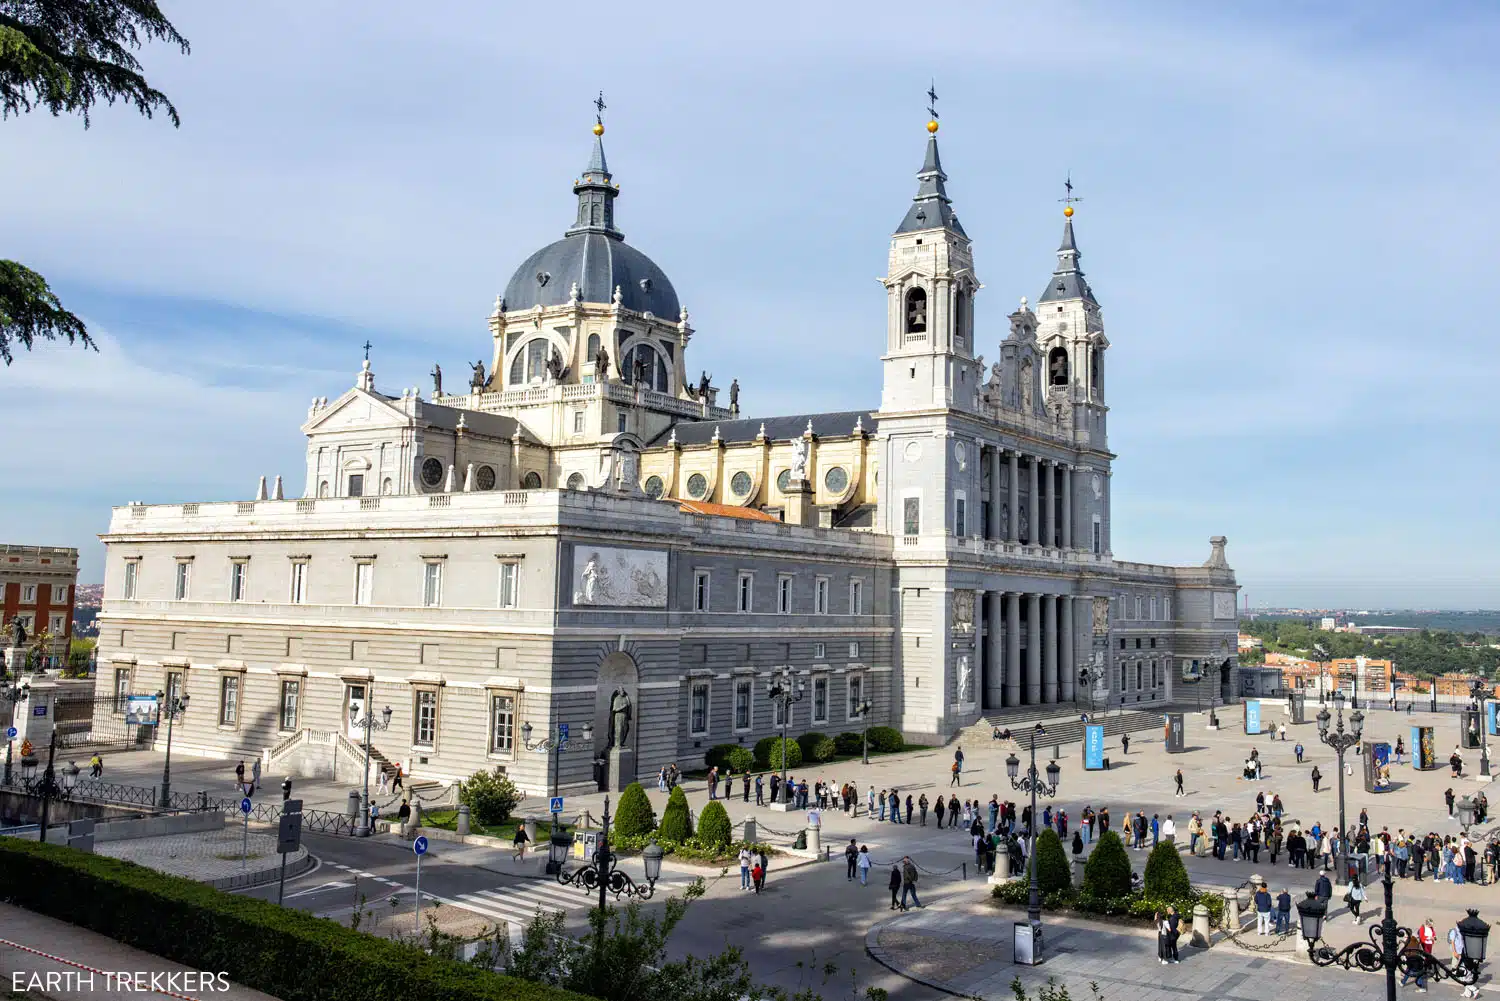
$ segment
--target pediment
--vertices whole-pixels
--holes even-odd
[[[376,428],[407,427],[413,425],[413,418],[384,398],[355,387],[321,409],[302,426],[303,432],[308,435],[344,430]]]

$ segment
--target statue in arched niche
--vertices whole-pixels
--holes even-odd
[[[1020,387],[1021,409],[1025,412],[1029,413],[1034,411],[1034,369],[1032,360],[1028,357],[1022,361],[1020,368]]]

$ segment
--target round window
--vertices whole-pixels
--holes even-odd
[[[653,475],[646,479],[644,486],[645,493],[652,499],[659,499],[662,495],[664,491],[664,483],[661,477]]]
[[[694,499],[700,499],[704,497],[707,491],[707,483],[706,479],[702,474],[694,473],[689,478],[687,482],[687,491],[690,497]]]
[[[437,457],[429,457],[424,460],[421,469],[421,476],[423,484],[430,488],[435,488],[441,484],[443,477],[443,465]]]
[[[479,490],[484,491],[493,490],[496,484],[496,474],[492,467],[486,465],[479,467],[476,471],[476,483]]]
[[[827,471],[824,478],[825,487],[831,492],[837,494],[844,492],[848,485],[848,473],[843,467],[834,466]]]
[[[731,488],[734,494],[741,497],[746,496],[750,491],[752,484],[751,476],[747,472],[741,471],[735,473],[731,480]]]
[[[584,475],[580,472],[575,472],[567,478],[567,489],[576,491],[584,489]]]
[[[525,474],[522,481],[522,488],[526,490],[540,489],[542,485],[541,477],[536,471],[530,471]]]
[[[784,469],[778,475],[776,482],[778,490],[785,494],[789,490],[791,473],[791,469]]]

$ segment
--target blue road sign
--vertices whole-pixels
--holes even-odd
[[[561,813],[564,808],[564,798],[560,796],[550,798],[550,805],[549,812],[556,814]]]
[[[413,843],[413,850],[416,855],[420,857],[426,854],[428,850],[428,839],[424,836],[418,836]]]
[[[7,739],[13,740],[18,736],[19,732],[17,728],[13,726],[7,728],[6,733]]]
[[[558,736],[560,740],[566,742],[569,738],[569,723],[558,723]]]
[[[253,806],[251,799],[247,797],[241,800],[240,804],[240,808],[242,812],[248,815],[252,812]]]

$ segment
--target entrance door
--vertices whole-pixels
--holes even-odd
[[[363,728],[355,725],[357,721],[363,718],[367,710],[366,686],[359,684],[349,684],[346,689],[346,703],[345,720],[347,732],[349,738],[358,741],[363,741]]]

